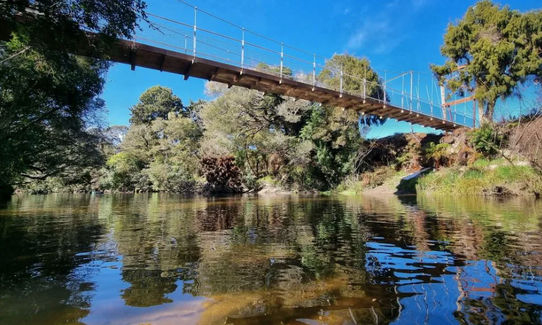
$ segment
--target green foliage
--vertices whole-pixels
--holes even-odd
[[[499,132],[495,127],[489,124],[486,124],[473,131],[469,134],[469,138],[470,142],[476,151],[481,153],[487,157],[492,157],[499,152],[500,148],[504,145],[505,139],[504,135]]]
[[[5,57],[26,49],[25,52],[12,58],[5,64],[0,65],[0,141],[2,145],[0,149],[0,179],[9,184],[19,183],[29,179],[44,179],[52,175],[69,174],[86,167],[100,165],[102,157],[97,148],[99,139],[86,131],[88,123],[103,106],[102,101],[95,98],[102,89],[103,82],[101,74],[107,66],[96,60],[74,57],[51,52],[42,52],[34,49],[15,35],[10,41],[6,43]]]
[[[111,177],[110,184],[111,188],[118,189],[126,190],[131,189],[135,187],[135,181],[133,177],[135,175],[140,171],[142,163],[136,156],[127,152],[120,152],[110,157],[107,162],[107,166],[111,171]]]
[[[431,160],[433,163],[435,168],[439,168],[444,161],[447,155],[448,150],[450,146],[450,145],[446,143],[442,143],[436,144],[433,142],[431,142],[424,148],[424,152],[426,159]]]
[[[98,98],[103,86],[103,75],[109,64],[101,60],[74,56],[69,52],[85,34],[79,28],[84,25],[85,29],[101,33],[94,50],[98,56],[102,54],[108,40],[114,37],[129,38],[137,25],[137,16],[144,16],[145,3],[139,0],[75,1],[58,0],[50,1],[4,1],[0,4],[1,34],[8,39],[0,42],[0,127],[0,188],[8,188],[15,184],[22,186],[30,180],[43,180],[51,176],[64,177],[85,173],[85,169],[103,164],[102,154],[98,148],[100,137],[86,130],[98,122],[98,115],[104,103]],[[34,11],[24,11],[31,4]]]
[[[199,148],[202,131],[198,119],[193,117],[201,103],[193,103],[187,107],[182,106],[179,99],[169,89],[161,87],[152,87],[143,94],[139,103],[132,111],[137,117],[132,116],[132,123],[125,135],[118,152],[109,158],[106,171],[102,178],[102,187],[124,191],[155,191],[178,192],[192,192],[196,188],[199,159]]]
[[[271,66],[265,63],[261,62],[256,65],[256,70],[260,70],[266,72],[277,74],[280,74],[280,66]],[[282,72],[284,76],[286,76],[290,77],[293,75],[293,71],[288,67],[283,66],[283,70]]]
[[[340,71],[342,68],[343,74],[343,91],[350,92],[356,94],[362,94],[364,88],[363,79],[367,80],[365,91],[368,97],[383,99],[387,95],[383,93],[382,81],[376,72],[371,68],[369,60],[365,58],[361,59],[350,55],[339,55],[335,54],[331,59],[327,60],[324,68],[318,76],[318,81],[323,83],[327,86],[337,90],[339,89],[340,81]],[[377,124],[381,124],[382,120],[378,116],[364,115],[360,121],[366,125]]]
[[[138,18],[146,18],[145,11],[146,3],[141,0],[36,0],[34,1],[3,1],[0,5],[0,18],[16,24],[20,21],[24,21],[26,32],[40,33],[49,37],[42,37],[42,41],[49,40],[53,37],[69,38],[69,34],[82,29],[89,30],[110,37],[130,38],[132,34],[138,26]],[[47,35],[55,28],[68,35]],[[41,13],[37,16],[31,12],[25,11],[30,5],[35,12]],[[16,20],[16,17],[21,15],[31,19]],[[46,26],[46,30],[39,30],[39,28]]]
[[[515,195],[525,193],[529,193],[539,195],[542,193],[542,177],[531,166],[512,166],[500,160],[490,161],[487,165],[483,162],[465,170],[453,168],[445,169],[426,175],[419,180],[417,188],[417,192],[426,192],[448,194],[483,195],[501,195],[506,194]],[[486,165],[484,168],[480,165]]]
[[[210,192],[239,191],[241,181],[248,190],[260,187],[258,180],[269,175],[285,186],[303,189],[329,189],[339,184],[344,177],[354,172],[356,155],[361,142],[358,114],[352,111],[318,105],[306,101],[277,96],[237,87],[227,89],[214,83],[207,83],[207,93],[217,97],[212,101],[205,103],[195,103],[185,108],[169,89],[154,86],[142,95],[139,103],[132,108],[132,124],[121,146],[122,151],[136,156],[141,163],[136,175],[145,175],[144,180],[151,184],[150,190],[161,191],[183,187],[170,185],[170,178],[181,179],[188,185],[198,174],[206,176]],[[240,177],[230,184],[219,175],[219,170],[228,170],[227,162],[216,157],[233,157]],[[139,181],[133,180],[112,183],[117,186],[134,186]],[[356,59],[352,57],[348,60],[356,67]],[[260,69],[275,69],[268,66],[260,65]],[[372,78],[378,78],[369,68]],[[360,66],[368,66],[366,59]]]
[[[307,101],[284,98],[273,95],[265,95],[255,91],[234,87],[224,91],[220,97],[204,106],[201,112],[202,119],[205,130],[201,150],[207,154],[216,156],[233,155],[243,174],[250,174],[257,178],[273,175],[284,185],[305,189],[328,189],[339,183],[343,177],[354,171],[354,158],[361,140],[358,124],[358,117],[355,112],[313,104]]]
[[[174,95],[171,89],[159,86],[154,86],[145,91],[140,97],[137,104],[130,108],[131,114],[130,123],[135,124],[148,124],[159,118],[164,119],[168,119],[168,115],[172,112],[175,116],[184,113],[181,99]]]
[[[158,161],[153,161],[151,163],[146,171],[149,177],[149,181],[152,185],[152,191],[158,191],[175,192],[179,193],[186,192],[192,192],[196,184],[193,175],[190,170],[185,170],[182,166],[178,165],[165,164]]]
[[[343,178],[354,171],[355,161],[357,150],[361,143],[361,139],[355,119],[349,118],[347,114],[340,109],[335,109],[323,107],[315,107],[312,112],[311,117],[301,131],[300,135],[303,140],[311,141],[314,145],[312,155],[314,163],[310,165],[307,171],[307,183],[312,182],[311,186],[320,189],[325,189],[333,187],[339,184]]]
[[[479,104],[480,115],[483,123],[492,122],[495,104],[498,98],[505,98],[513,94],[519,85],[532,77],[538,78],[542,77],[542,57],[538,54],[542,44],[542,10],[536,10],[524,14],[506,7],[500,7],[489,0],[482,0],[469,8],[462,20],[455,25],[450,24],[444,37],[444,44],[441,48],[441,53],[449,59],[441,66],[432,65],[432,69],[443,83],[445,79],[447,86],[454,92],[462,94],[466,91],[473,92]],[[458,70],[458,66],[465,66]]]

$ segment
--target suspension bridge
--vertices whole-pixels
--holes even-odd
[[[175,19],[147,12],[148,28],[139,29],[131,40],[116,40],[106,58],[111,61],[130,65],[132,70],[141,67],[179,74],[186,80],[191,77],[252,89],[264,92],[277,94],[357,111],[361,115],[377,116],[381,119],[394,119],[450,132],[459,127],[476,127],[476,108],[467,107],[468,98],[462,98],[446,103],[443,88],[438,86],[432,76],[422,83],[419,72],[417,78],[413,71],[399,72],[389,77],[389,72],[379,73],[379,81],[370,81],[366,75],[351,75],[340,66],[326,65],[326,59],[311,52],[294,47],[252,31],[192,5],[183,0],[179,0],[186,10]],[[320,82],[318,76],[324,69],[336,83]],[[90,52],[83,46],[75,53],[83,55]]]

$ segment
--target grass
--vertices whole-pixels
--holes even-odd
[[[427,175],[421,178],[418,183],[417,188],[418,192],[426,192],[445,194],[484,195],[507,194],[515,195],[528,194],[540,195],[542,192],[542,176],[529,166],[513,166],[502,160],[494,160],[478,159],[472,166],[465,168],[446,168]]]
[[[351,196],[359,194],[363,192],[380,186],[389,188],[390,192],[394,192],[397,185],[402,177],[404,177],[406,173],[402,171],[397,171],[391,167],[381,167],[371,172],[366,172],[360,175],[355,175],[344,180],[334,191],[342,195],[347,195]]]

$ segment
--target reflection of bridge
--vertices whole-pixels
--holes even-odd
[[[423,92],[420,87],[420,74],[416,82],[413,72],[401,73],[391,78],[384,77],[380,82],[372,82],[361,76],[348,75],[341,67],[325,66],[317,63],[317,56],[253,32],[192,6],[193,13],[184,11],[179,14],[187,23],[148,13],[148,17],[151,27],[137,33],[133,40],[118,40],[108,55],[108,59],[115,62],[130,64],[133,70],[137,66],[185,75],[184,79],[194,77],[258,90],[355,110],[360,113],[395,119],[447,131],[463,126],[472,127],[475,122],[475,111],[467,109],[466,102],[462,112],[458,112],[457,105],[442,104],[438,89],[430,78],[430,88],[426,86]],[[324,67],[336,82],[336,86],[320,83],[317,77]],[[87,51],[83,47],[78,53],[84,55]],[[425,99],[420,96],[420,92],[426,93]],[[370,97],[376,92],[380,98]],[[267,64],[267,68],[261,68],[261,63]],[[465,102],[461,98],[458,103]]]

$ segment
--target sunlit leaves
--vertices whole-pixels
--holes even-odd
[[[441,53],[449,59],[441,66],[432,65],[432,69],[440,79],[453,92],[462,95],[465,91],[473,92],[480,105],[483,121],[492,121],[495,104],[498,99],[508,97],[514,93],[520,83],[528,81],[529,77],[538,78],[542,75],[542,10],[534,11],[523,14],[505,7],[500,7],[488,0],[483,0],[468,9],[464,17],[456,24],[450,24],[444,37],[444,44],[441,48]]]

